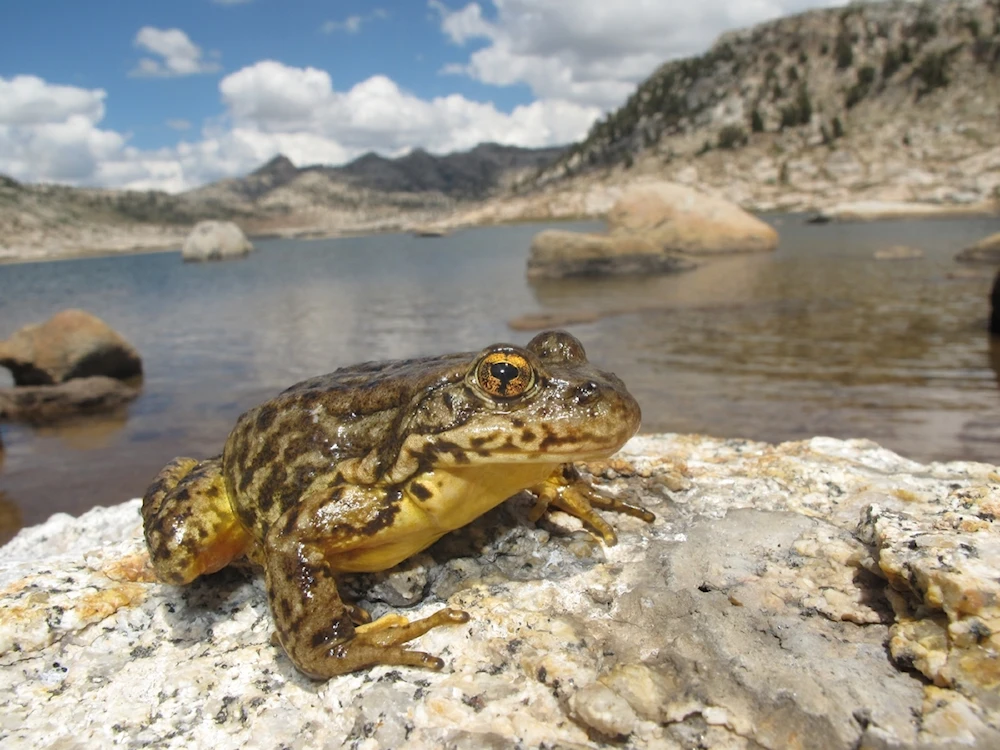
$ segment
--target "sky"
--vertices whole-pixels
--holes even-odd
[[[377,0],[368,3],[349,0],[0,0],[0,172],[23,182],[181,191],[218,179],[246,174],[281,152],[298,165],[344,163],[370,151],[393,157],[419,147],[437,154],[466,150],[486,141],[529,147],[566,144],[583,138],[595,120],[618,105],[663,61],[704,52],[721,32],[815,7],[844,4],[846,0],[491,0]]]

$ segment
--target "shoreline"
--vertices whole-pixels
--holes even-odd
[[[884,211],[873,210],[860,217],[847,212],[838,216],[838,209],[852,204],[845,203],[807,211],[799,211],[747,208],[749,212],[756,214],[802,214],[832,224],[880,221],[987,218],[1000,216],[1000,203],[987,201],[976,204],[932,204],[922,201],[886,202]],[[0,266],[27,263],[83,259],[179,251],[190,228],[185,229],[181,235],[144,242],[137,236],[132,242],[122,241],[130,234],[123,228],[121,237],[102,245],[95,245],[92,238],[84,248],[64,251],[60,247],[72,242],[62,238],[53,246],[0,247]],[[571,215],[544,216],[474,216],[490,203],[457,212],[432,223],[447,235],[462,229],[497,226],[513,226],[523,224],[605,220],[604,214],[575,213]],[[394,225],[382,228],[377,227],[336,229],[321,226],[269,229],[258,232],[248,231],[247,236],[252,241],[269,239],[318,240],[371,236],[382,234],[414,234],[418,226]],[[160,225],[154,225],[156,229],[166,229]],[[423,238],[433,240],[434,236]]]

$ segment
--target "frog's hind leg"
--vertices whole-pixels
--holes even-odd
[[[156,576],[162,581],[173,584],[186,584],[203,574],[218,571],[246,551],[250,538],[237,519],[230,506],[221,470],[221,458],[215,458],[199,461],[192,458],[176,458],[160,472],[145,494],[142,505],[145,537]]]
[[[351,537],[364,539],[365,526],[375,525],[380,506],[373,502],[363,502],[364,488],[348,487],[325,492],[308,493],[270,528],[265,541],[264,553],[267,593],[279,641],[291,660],[300,671],[315,679],[323,679],[377,665],[412,666],[439,670],[443,665],[441,658],[406,647],[408,642],[438,626],[468,622],[469,614],[457,609],[441,609],[428,617],[411,622],[399,614],[388,614],[372,622],[364,609],[342,602],[337,587],[336,572],[326,559],[330,546],[349,545]],[[350,519],[330,511],[338,499],[346,506],[368,508],[374,515],[363,515]]]

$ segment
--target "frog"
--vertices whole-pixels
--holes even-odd
[[[150,561],[158,581],[182,586],[243,559],[262,571],[277,642],[298,671],[317,681],[381,665],[443,669],[442,658],[411,648],[409,642],[436,627],[469,622],[469,613],[449,606],[414,622],[395,612],[373,620],[366,610],[341,598],[337,582],[344,574],[380,572],[392,568],[522,491],[534,498],[527,517],[533,523],[553,509],[577,517],[588,531],[609,546],[617,542],[616,532],[598,511],[618,512],[652,523],[652,512],[600,492],[582,477],[574,463],[606,459],[639,430],[641,407],[616,375],[593,367],[579,339],[564,331],[544,331],[523,347],[501,342],[473,352],[357,364],[300,382],[239,416],[219,455],[205,459],[178,457],[162,469],[143,496],[141,512]]]

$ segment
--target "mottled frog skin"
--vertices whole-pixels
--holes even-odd
[[[608,544],[615,544],[615,533],[593,507],[653,520],[652,513],[596,493],[580,479],[568,462],[608,457],[639,428],[640,408],[618,377],[591,366],[579,341],[565,332],[544,332],[523,348],[500,343],[477,353],[359,364],[299,383],[240,417],[220,456],[205,460],[178,458],[164,468],[144,495],[142,510],[146,540],[157,577],[168,584],[184,584],[244,556],[262,567],[278,640],[298,670],[318,680],[379,664],[442,668],[441,659],[408,648],[405,643],[439,625],[468,621],[467,612],[447,608],[414,623],[392,613],[372,622],[365,611],[340,600],[336,580],[337,573],[380,571],[394,566],[522,490],[531,489],[538,499],[532,517],[537,519],[550,505],[579,517]]]

